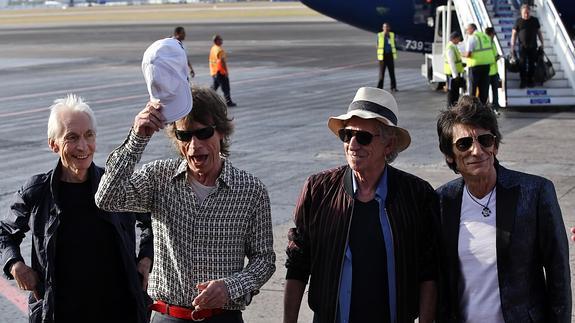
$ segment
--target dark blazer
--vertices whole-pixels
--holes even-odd
[[[502,312],[506,322],[571,322],[571,293],[568,242],[560,208],[552,182],[541,177],[509,170],[496,164],[497,175],[496,234],[497,264]],[[462,317],[459,307],[461,275],[458,254],[458,241],[461,207],[464,184],[463,178],[458,178],[438,188],[441,212],[438,223],[440,235],[440,305],[438,313],[439,322],[460,322]]]
[[[10,209],[0,223],[0,266],[6,278],[14,279],[8,270],[15,261],[24,260],[20,252],[20,245],[27,231],[31,231],[32,246],[31,264],[27,264],[39,275],[39,284],[38,289],[42,299],[37,302],[30,292],[29,300],[30,322],[54,322],[54,315],[55,239],[53,238],[60,224],[59,215],[61,211],[57,203],[58,199],[57,194],[60,181],[61,162],[55,168],[47,173],[33,176],[15,194],[11,202]],[[138,322],[147,322],[147,295],[143,292],[136,268],[136,253],[135,226],[137,221],[142,230],[138,258],[147,257],[153,259],[153,253],[151,221],[149,214],[139,214],[133,213],[121,214],[108,212],[100,210],[100,215],[113,226],[118,237],[117,242],[121,255],[126,275],[125,279],[136,302]],[[94,195],[104,171],[93,163],[88,171],[91,180]]]

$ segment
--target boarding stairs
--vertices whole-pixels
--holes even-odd
[[[544,51],[552,63],[556,73],[552,79],[539,86],[521,89],[519,73],[510,73],[505,70],[504,58],[498,61],[499,74],[502,79],[503,86],[499,91],[499,105],[503,107],[518,107],[575,106],[575,50],[571,41],[551,0],[535,0],[530,15],[537,17],[540,22],[545,46]],[[506,57],[510,50],[512,29],[516,20],[520,15],[520,0],[455,0],[453,2],[463,31],[467,23],[474,22],[482,32],[489,26],[494,26],[496,33],[496,44],[500,56]]]

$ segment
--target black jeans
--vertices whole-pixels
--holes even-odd
[[[499,108],[498,97],[498,93],[499,81],[500,79],[498,74],[494,74],[496,75],[491,75],[489,76],[490,80],[490,84],[492,92],[492,106],[495,111]]]
[[[213,76],[213,83],[212,88],[215,92],[221,86],[224,96],[227,104],[232,103],[232,101],[230,91],[230,85],[228,76],[217,73],[217,74]]]
[[[447,98],[447,107],[451,107],[455,105],[459,99],[460,93],[459,95],[460,89],[464,87],[464,79],[460,77],[455,79],[450,76],[447,76],[447,83],[448,87]]]
[[[391,53],[386,53],[388,54],[384,54],[384,60],[379,61],[379,79],[377,87],[381,89],[383,89],[385,73],[386,67],[389,71],[389,73],[391,81],[391,89],[393,90],[397,89],[396,84],[395,74],[394,67],[394,63],[393,54]]]
[[[477,96],[484,105],[488,100],[488,94],[490,81],[489,77],[489,73],[490,65],[478,65],[470,68],[469,79],[469,94],[472,96]],[[478,96],[476,93],[478,90]]]
[[[202,323],[244,323],[241,311],[237,310],[238,311],[228,311],[219,315],[204,320]],[[194,322],[191,320],[187,320],[175,318],[168,315],[165,315],[158,312],[153,312],[152,314],[151,323],[189,323]]]
[[[531,48],[521,47],[520,50],[519,62],[521,83],[522,86],[525,86],[533,82],[533,77],[535,69],[535,65],[537,58],[537,47]]]

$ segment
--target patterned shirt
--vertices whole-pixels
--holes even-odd
[[[275,270],[275,254],[273,250],[273,242],[269,196],[263,183],[251,174],[233,167],[229,161],[225,160],[220,174],[216,181],[216,187],[200,205],[188,180],[186,160],[181,159],[159,160],[145,164],[139,172],[134,170],[150,138],[139,136],[131,130],[127,140],[109,155],[106,165],[106,172],[101,181],[96,197],[97,205],[106,210],[118,210],[142,212],[151,212],[154,237],[154,264],[149,284],[151,298],[179,306],[190,307],[199,292],[195,284],[211,280],[222,279],[228,289],[231,301],[223,308],[244,310],[249,295],[260,288],[271,276]],[[244,265],[246,256],[249,261]]]

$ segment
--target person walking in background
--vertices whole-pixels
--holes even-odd
[[[500,114],[499,109],[498,92],[500,80],[500,75],[499,77],[498,70],[497,61],[500,57],[497,52],[497,48],[494,40],[495,34],[495,30],[492,26],[485,29],[485,33],[488,35],[491,40],[492,51],[494,58],[494,62],[490,66],[489,75],[489,79],[492,95],[492,100],[491,107],[496,115],[499,116]]]
[[[515,57],[515,49],[516,41],[519,40],[519,49],[520,83],[520,88],[530,87],[534,86],[534,82],[533,77],[535,69],[535,64],[537,60],[537,37],[539,38],[541,50],[544,46],[544,41],[542,33],[540,29],[540,24],[538,18],[530,16],[530,8],[528,4],[523,4],[520,9],[521,15],[516,21],[512,31],[511,46],[511,54]]]
[[[456,104],[459,98],[461,89],[465,87],[465,81],[463,77],[464,69],[460,51],[457,45],[461,42],[462,38],[458,32],[453,32],[450,36],[450,40],[446,48],[444,56],[444,69],[446,76],[448,89],[447,96],[447,106],[450,107]]]
[[[435,224],[440,237],[439,248],[440,276],[438,322],[502,323],[507,322],[542,322],[571,323],[572,301],[568,241],[561,211],[553,183],[542,177],[511,170],[502,166],[496,158],[502,138],[495,114],[476,98],[464,95],[455,107],[442,111],[436,123],[440,149],[450,169],[462,176],[436,189],[440,200],[440,217]]]
[[[408,131],[398,126],[398,107],[393,95],[381,89],[364,87],[359,89],[345,114],[329,118],[328,128],[342,141],[347,164],[310,176],[304,185],[294,212],[295,228],[289,229],[286,266],[287,270],[284,297],[284,323],[296,323],[306,284],[310,283],[308,299],[309,306],[314,311],[314,323],[379,322],[413,322],[418,316],[421,323],[433,322],[435,316],[436,296],[436,262],[435,237],[432,225],[438,211],[437,197],[430,184],[415,176],[395,168],[390,165],[398,154],[409,146],[411,139]]]
[[[213,79],[212,89],[215,91],[221,86],[227,106],[230,107],[235,107],[237,104],[233,102],[231,98],[229,76],[229,71],[227,65],[227,57],[226,53],[222,47],[223,42],[223,38],[218,34],[213,37],[214,44],[211,48],[209,56],[209,61],[210,73]]]
[[[395,42],[395,34],[391,31],[391,27],[389,23],[384,23],[382,26],[382,31],[377,34],[378,39],[377,44],[377,57],[379,64],[379,80],[377,86],[377,88],[383,89],[386,68],[388,69],[391,81],[391,92],[398,92],[397,88],[395,75],[394,62],[397,57],[397,52]]]
[[[185,41],[186,33],[184,27],[180,26],[179,26],[174,29],[174,31],[172,37],[173,38],[179,41],[182,46],[183,49],[184,47],[184,51],[186,51],[185,47],[183,44],[184,39]],[[187,64],[190,71],[190,75],[193,79],[195,77],[195,73],[189,59],[189,56],[185,55],[187,56]]]
[[[467,58],[467,65],[469,68],[469,75],[468,73],[469,84],[468,91],[470,95],[479,97],[480,101],[484,104],[486,104],[488,100],[489,82],[489,72],[490,66],[494,61],[492,50],[492,41],[486,34],[477,30],[477,26],[471,23],[466,26],[466,31],[469,36],[465,52],[462,55]]]
[[[5,217],[0,222],[0,262],[4,275],[9,279],[15,279],[19,288],[31,292],[28,298],[29,321],[35,323],[74,322],[103,322],[142,323],[148,321],[147,298],[145,292],[148,274],[151,269],[153,253],[151,224],[149,214],[117,213],[104,211],[96,207],[94,196],[104,170],[92,163],[96,147],[96,120],[90,107],[77,95],[69,95],[56,101],[52,104],[48,124],[48,145],[59,157],[56,167],[49,172],[33,176],[15,193]],[[29,230],[31,234],[32,257],[30,266],[26,265],[20,251],[20,244]],[[142,228],[139,254],[136,259],[135,223]]]

